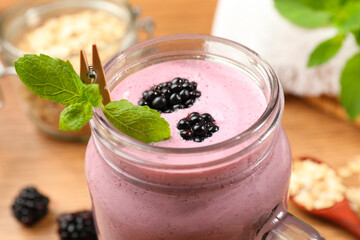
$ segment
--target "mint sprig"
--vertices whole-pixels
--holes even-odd
[[[358,46],[360,46],[360,0],[274,0],[275,7],[281,15],[297,25],[307,28],[328,27],[333,27],[337,29],[338,34],[330,39],[325,40],[316,47],[310,55],[307,65],[311,68],[325,63],[334,57],[340,49],[345,38],[353,35],[356,41]],[[360,67],[359,50],[354,56],[347,61],[341,75],[341,86],[340,99],[342,104],[352,121],[360,114],[360,71],[355,70]]]
[[[127,135],[143,142],[148,143],[161,141],[170,138],[171,135],[168,122],[163,119],[158,112],[146,106],[136,106],[126,100],[113,101],[104,106],[102,103],[102,97],[97,84],[84,84],[76,73],[69,61],[64,61],[44,55],[26,54],[14,62],[15,69],[21,81],[36,95],[67,106],[60,114],[59,129],[67,131],[72,130],[79,130],[92,118],[93,114],[92,107],[101,107],[105,115],[111,124]]]

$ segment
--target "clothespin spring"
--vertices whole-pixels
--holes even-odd
[[[95,83],[97,78],[97,74],[95,70],[93,68],[92,64],[89,63],[89,70],[87,74],[87,76],[91,83]]]

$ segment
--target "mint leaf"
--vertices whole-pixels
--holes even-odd
[[[134,105],[126,100],[122,100],[118,101],[113,101],[102,107],[104,113],[107,118],[110,122],[114,126],[125,134],[136,139],[146,143],[161,141],[170,138],[171,135],[169,127],[169,123],[164,120],[157,111],[151,109],[147,106],[140,106]]]
[[[61,130],[70,131],[76,131],[81,130],[81,129],[92,117],[93,113],[92,109],[91,104],[90,104],[86,102],[79,102],[81,103],[76,103],[72,104],[63,110],[60,115],[59,129]]]
[[[81,80],[74,70],[69,61],[66,62],[59,59],[55,59],[43,54],[39,56],[32,54],[26,54],[13,63],[20,79],[24,84],[27,87],[36,95],[62,104],[67,106],[74,103],[80,102],[80,96],[81,88],[83,84]]]
[[[333,14],[327,11],[323,10],[315,9],[308,5],[302,0],[274,0],[275,6],[281,15],[297,25],[308,28],[314,28],[327,25],[331,22],[331,18],[333,17]]]
[[[326,62],[334,56],[335,56],[341,47],[344,39],[345,39],[345,35],[344,34],[340,34],[319,44],[310,56],[308,63],[308,67],[311,67],[316,66],[322,64]]]
[[[357,117],[360,112],[360,66],[360,53],[358,53],[348,60],[342,72],[341,79],[341,89],[340,96],[341,102],[352,121]]]
[[[355,30],[357,31],[352,31],[352,33],[355,39],[358,46],[360,46],[360,30]]]
[[[342,0],[301,0],[302,3],[307,6],[315,10],[323,10],[331,12],[336,12],[336,11],[342,3]]]
[[[84,84],[80,93],[80,99],[86,102],[88,102],[94,107],[99,107],[102,102],[102,96],[99,89],[99,85],[97,84],[90,84],[86,85]]]
[[[360,1],[346,1],[343,7],[338,10],[333,20],[333,25],[339,29],[339,31],[344,33],[347,32],[358,29],[360,28]]]

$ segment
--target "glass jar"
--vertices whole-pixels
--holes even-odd
[[[138,31],[144,28],[150,37],[152,33],[152,21],[148,19],[137,19],[139,10],[131,7],[125,0],[36,0],[21,2],[4,13],[0,20],[0,39],[3,57],[6,63],[10,66],[25,53],[44,53],[48,55],[70,61],[78,73],[79,71],[79,50],[82,46],[91,57],[91,44],[96,43],[104,64],[122,50],[138,42]],[[45,100],[33,94],[23,85],[19,83],[19,91],[22,103],[29,117],[38,128],[49,135],[54,137],[69,140],[87,140],[90,134],[89,126],[84,127],[80,132],[66,132],[58,130],[59,117],[61,112],[65,107],[60,104]]]
[[[222,142],[207,146],[192,148],[170,148],[141,143],[121,133],[110,124],[100,109],[95,109],[91,123],[92,135],[87,148],[85,166],[87,181],[91,197],[99,239],[108,240],[151,240],[166,239],[176,240],[263,239],[311,239],[324,239],[316,231],[287,212],[288,187],[291,170],[291,156],[288,140],[280,124],[284,105],[283,91],[273,70],[259,55],[242,45],[228,40],[204,35],[176,35],[154,39],[129,48],[109,62],[104,68],[112,91],[124,79],[133,73],[156,63],[181,59],[199,59],[203,61],[215,61],[229,65],[245,73],[256,82],[267,100],[267,106],[265,112],[250,128]],[[202,156],[206,156],[207,161],[199,163],[188,163]]]

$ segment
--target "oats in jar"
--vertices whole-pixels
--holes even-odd
[[[103,11],[85,10],[50,18],[46,20],[40,25],[26,32],[18,43],[17,47],[25,52],[32,53],[44,53],[53,57],[57,57],[63,59],[68,59],[74,65],[78,66],[78,56],[79,50],[83,45],[90,54],[91,43],[96,43],[100,49],[107,45],[112,43],[117,40],[121,39],[124,35],[125,31],[125,24],[118,18]],[[102,59],[109,60],[112,56],[104,56],[102,53]],[[115,53],[110,53],[114,56]]]
[[[37,54],[42,53],[65,60],[69,60],[72,64],[77,72],[79,72],[79,51],[83,46],[90,56],[91,51],[91,44],[96,43],[99,49],[103,63],[109,60],[119,51],[121,46],[120,42],[124,35],[126,30],[126,25],[121,19],[105,11],[87,9],[69,13],[62,14],[49,18],[44,19],[42,23],[24,33],[16,46],[24,52]],[[40,98],[21,85],[20,89],[26,110],[31,119],[42,131],[54,137],[72,140],[86,140],[90,134],[89,126],[84,127],[80,132],[65,132],[58,130],[59,119],[61,111],[66,107],[62,105]]]

